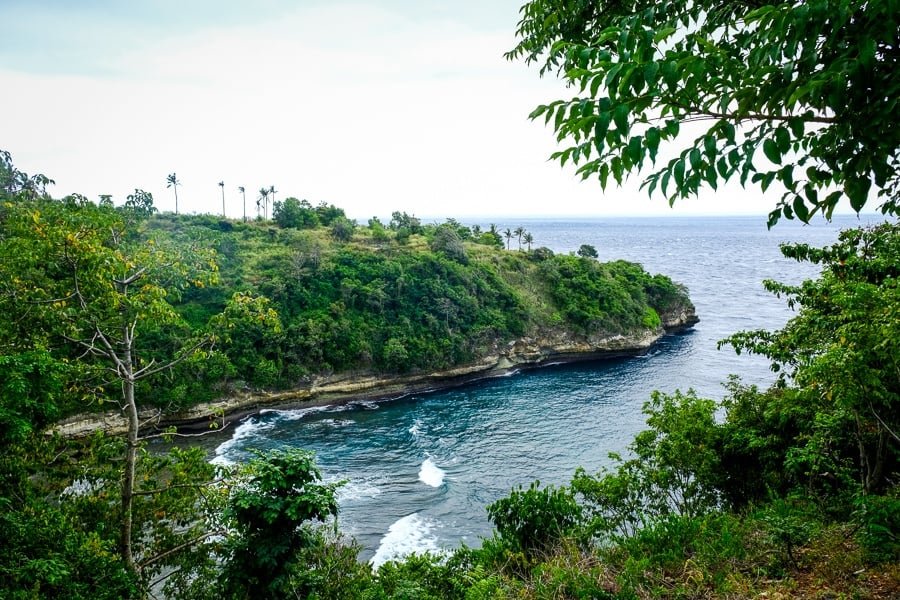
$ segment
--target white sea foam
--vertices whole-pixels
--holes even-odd
[[[346,502],[375,497],[381,495],[381,489],[371,482],[367,481],[348,481],[337,490],[336,496],[339,504],[342,504]]]
[[[419,480],[432,487],[440,487],[444,481],[445,475],[444,471],[435,465],[431,458],[427,458],[421,465],[419,473]]]
[[[259,421],[254,417],[250,417],[241,423],[234,431],[232,437],[218,446],[215,451],[216,456],[211,461],[210,463],[225,466],[234,464],[234,461],[229,458],[229,454],[236,447],[240,445],[243,440],[257,436],[262,432],[272,429],[276,424],[271,420]]]
[[[354,425],[356,423],[352,420],[348,419],[323,419],[318,423],[325,425],[335,428],[341,428]]]
[[[511,369],[492,376],[490,377],[498,378],[502,378],[511,377],[520,373],[520,369]]]
[[[402,518],[393,523],[381,540],[379,546],[374,555],[370,560],[370,564],[376,569],[386,562],[398,559],[413,553],[422,553],[426,552],[439,553],[437,539],[432,532],[435,526],[433,521],[416,513],[413,513]]]
[[[284,421],[295,421],[303,419],[306,415],[326,411],[331,407],[325,406],[315,406],[306,408],[285,410],[283,409],[264,409],[259,412],[262,414],[275,414]]]
[[[422,423],[420,419],[416,419],[413,424],[408,430],[408,431],[414,438],[418,438],[422,432]]]

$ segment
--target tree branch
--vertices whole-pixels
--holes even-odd
[[[164,432],[160,433],[146,435],[139,438],[140,441],[170,437],[185,438],[194,438],[201,437],[216,433],[219,433],[225,430],[232,425],[236,421],[231,421],[218,428],[205,431],[198,433],[188,434],[173,432],[168,433]]]
[[[874,409],[870,402],[869,406],[870,410],[877,420],[890,436],[894,438],[898,442],[900,442],[900,437],[886,424]]]
[[[746,120],[765,121],[787,121],[795,119],[800,119],[805,122],[831,124],[839,122],[836,118],[819,116],[775,115],[759,113],[739,113],[735,112],[729,113],[699,110],[685,107],[681,107],[689,112],[688,116],[682,120],[688,122],[716,119],[726,119],[738,122]]]
[[[220,529],[214,531],[205,533],[189,540],[181,544],[141,562],[138,566],[139,569],[143,569],[150,565],[160,561],[169,556],[191,546],[205,539],[219,535],[223,535],[228,531],[224,529]]]
[[[150,369],[153,365],[152,361],[148,366],[134,372],[134,378],[136,380],[150,376],[161,371],[168,369],[182,362],[191,356],[193,352],[211,341],[209,336],[200,340],[190,347],[184,350],[180,356],[170,362],[155,368]]]
[[[148,490],[133,491],[131,495],[138,496],[148,496],[163,493],[173,489],[178,489],[191,488],[196,489],[203,488],[223,482],[223,479],[217,479],[208,482],[189,484],[173,484],[165,487]]]

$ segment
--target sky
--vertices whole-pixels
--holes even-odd
[[[552,130],[527,118],[536,105],[575,95],[553,77],[540,78],[536,66],[504,60],[503,53],[514,46],[520,0],[359,0],[257,0],[251,3],[226,0],[0,0],[0,90],[0,149],[11,151],[16,167],[29,173],[41,172],[55,180],[54,196],[77,192],[93,199],[108,193],[118,205],[137,187],[152,193],[158,210],[174,211],[174,196],[166,186],[167,174],[177,173],[180,212],[222,213],[221,180],[225,183],[225,212],[231,218],[244,214],[239,186],[246,187],[246,213],[253,216],[259,189],[275,186],[277,200],[289,196],[334,204],[361,220],[398,210],[424,217],[677,215],[718,214],[765,214],[775,206],[779,194],[730,186],[669,206],[664,198],[640,192],[638,177],[604,192],[597,180],[580,181],[570,164],[563,168],[547,159],[557,147]]]

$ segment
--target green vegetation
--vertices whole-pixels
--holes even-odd
[[[797,286],[765,283],[799,312],[780,332],[741,332],[724,343],[769,358],[779,379],[765,391],[733,379],[722,404],[690,392],[656,393],[645,407],[648,427],[608,469],[594,474],[578,470],[569,486],[518,488],[486,509],[497,530],[479,549],[462,548],[447,556],[414,556],[373,570],[356,560],[358,547],[333,535],[328,522],[336,514],[335,485],[323,485],[311,456],[300,451],[264,455],[242,467],[213,468],[197,448],[150,455],[144,444],[161,433],[142,437],[136,418],[139,403],[166,398],[170,408],[241,384],[268,388],[295,385],[316,372],[344,369],[391,372],[441,368],[469,359],[492,343],[551,326],[606,333],[657,328],[662,314],[686,304],[682,289],[629,263],[598,264],[588,245],[571,257],[536,248],[525,229],[467,228],[452,220],[432,227],[403,212],[358,228],[335,208],[291,199],[276,203],[274,187],[259,190],[260,223],[155,214],[151,196],[138,189],[119,210],[105,197],[97,207],[76,195],[55,202],[45,195],[49,179],[19,172],[4,152],[0,159],[0,410],[0,596],[14,598],[126,598],[162,587],[169,598],[588,598],[611,599],[744,597],[895,598],[900,596],[900,297],[900,224],[846,231],[832,247],[785,246],[784,255],[822,266],[821,277]],[[898,215],[897,8],[893,1],[818,0],[791,4],[534,0],[523,7],[519,44],[510,54],[558,70],[586,96],[536,109],[575,145],[555,155],[605,184],[641,170],[688,121],[711,121],[707,131],[645,182],[674,200],[738,176],[765,189],[777,181],[787,190],[769,220],[831,213],[843,197],[858,211],[876,193],[882,212]],[[72,442],[42,434],[46,425],[80,406],[113,402],[130,418],[127,434]],[[267,223],[269,195],[278,228]]]
[[[695,1],[533,0],[524,5],[518,29],[519,43],[507,56],[541,64],[541,74],[556,71],[578,95],[537,107],[531,116],[552,124],[559,140],[571,144],[552,155],[562,164],[571,161],[584,178],[597,177],[605,188],[611,176],[619,184],[628,175],[656,165],[657,157],[675,155],[643,181],[650,194],[659,189],[671,202],[738,177],[742,186],[749,182],[764,192],[776,181],[784,192],[769,220],[771,226],[782,216],[807,221],[816,211],[830,216],[840,200],[846,198],[857,212],[874,196],[883,213],[897,215],[900,210],[900,132],[894,120],[900,94],[897,48],[900,13],[894,0],[814,0],[790,3]],[[691,142],[679,144],[679,132],[687,122],[700,134]]]
[[[355,563],[356,548],[335,541],[318,523],[336,515],[335,486],[322,484],[311,456],[301,452],[267,454],[243,467],[213,468],[198,448],[148,453],[149,441],[179,437],[175,431],[148,432],[142,410],[156,406],[157,416],[236,389],[289,388],[330,372],[391,373],[449,368],[483,356],[516,337],[548,328],[576,335],[659,331],[661,320],[644,318],[667,309],[672,298],[680,309],[691,306],[684,292],[663,276],[650,277],[637,265],[555,256],[549,251],[502,251],[496,227],[477,232],[451,219],[440,225],[423,225],[410,215],[395,213],[388,227],[375,220],[361,229],[335,207],[288,198],[273,205],[276,224],[235,222],[208,216],[157,215],[151,194],[138,189],[117,209],[106,197],[98,206],[77,194],[56,201],[45,193],[50,179],[18,172],[5,152],[0,165],[0,308],[7,318],[0,330],[0,440],[3,444],[0,532],[9,543],[0,554],[4,597],[86,597],[103,580],[102,597],[133,597],[162,586],[169,597],[243,597],[341,594],[342,586],[372,587],[371,575]],[[122,436],[101,434],[78,442],[47,437],[42,430],[66,413],[116,406],[127,419]],[[572,264],[581,270],[577,281],[563,283],[560,273]],[[589,320],[579,319],[574,302],[584,302]],[[337,581],[332,570],[338,566],[350,579]],[[602,294],[617,295],[608,307]]]
[[[142,329],[143,354],[159,362],[169,355],[177,339],[209,339],[202,355],[195,355],[139,384],[152,403],[171,408],[209,399],[235,389],[289,389],[306,383],[314,376],[339,372],[401,373],[447,369],[491,353],[498,345],[526,334],[537,335],[549,325],[576,335],[626,333],[661,327],[658,315],[689,304],[685,291],[663,276],[650,276],[638,266],[620,261],[608,264],[556,255],[546,249],[500,252],[497,229],[478,233],[452,219],[440,225],[422,225],[414,217],[396,212],[388,228],[374,218],[367,227],[357,227],[336,207],[288,198],[274,205],[274,219],[281,225],[227,221],[216,218],[158,215],[140,220],[132,232],[135,243],[197,256],[191,249],[197,246],[215,249],[216,284],[198,281],[165,297],[180,317],[176,322],[156,321]]]

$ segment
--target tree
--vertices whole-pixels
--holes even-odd
[[[178,202],[177,187],[181,185],[181,182],[177,178],[176,173],[170,173],[167,178],[167,188],[172,188],[174,193],[175,201],[175,214],[178,215]]]
[[[226,590],[235,598],[286,597],[289,592],[289,575],[301,552],[322,544],[321,536],[310,524],[314,521],[323,522],[330,518],[336,518],[338,509],[336,490],[342,483],[321,484],[321,474],[314,462],[312,453],[300,450],[272,451],[266,455],[261,455],[244,467],[245,482],[234,487],[229,499],[227,515],[234,523],[234,532],[227,543],[229,553],[222,574]]]
[[[446,223],[439,226],[435,232],[431,245],[431,249],[436,252],[440,252],[452,259],[463,264],[468,263],[468,257],[462,240],[455,227]]]
[[[128,195],[124,204],[121,209],[130,215],[139,219],[145,219],[158,211],[154,206],[152,194],[140,189],[135,189],[133,194]]]
[[[293,197],[288,197],[282,202],[275,202],[273,205],[273,219],[283,228],[312,229],[319,225],[319,217],[317,212],[307,200],[299,200]]]
[[[390,222],[389,223],[389,228],[395,231],[403,229],[407,230],[409,234],[421,234],[423,231],[420,220],[416,217],[410,215],[405,212],[394,211]]]
[[[120,554],[129,571],[138,575],[145,562],[138,559],[134,547],[142,544],[146,532],[134,530],[135,497],[149,492],[138,490],[137,465],[141,443],[138,400],[135,393],[137,382],[169,369],[189,357],[209,340],[204,337],[185,340],[168,360],[142,362],[139,340],[147,323],[171,323],[180,319],[166,298],[183,288],[211,283],[217,275],[210,251],[195,247],[182,254],[150,241],[134,241],[118,213],[88,204],[74,206],[45,200],[40,204],[10,203],[3,229],[12,235],[0,246],[0,255],[17,257],[16,262],[4,261],[3,278],[6,282],[0,300],[5,314],[28,314],[33,331],[30,335],[67,346],[73,354],[93,367],[93,378],[105,373],[107,385],[115,384],[121,395],[117,403],[125,416],[127,431],[124,442],[124,458],[121,474],[121,515]],[[146,203],[134,199],[135,207],[125,206],[126,210],[140,210]],[[144,197],[152,208],[152,198],[147,193]]]
[[[351,240],[356,226],[355,222],[345,217],[339,217],[332,222],[330,234],[336,240],[343,242],[347,242]]]
[[[245,187],[243,186],[238,186],[238,191],[241,193],[243,202],[243,221],[245,222],[247,221],[246,210],[246,200]]]
[[[900,296],[896,278],[900,275],[900,224],[885,224],[867,229],[857,229],[841,232],[839,242],[828,248],[814,250],[805,245],[782,246],[786,257],[819,264],[823,267],[822,277],[795,287],[768,281],[764,285],[772,292],[786,297],[791,307],[800,306],[799,314],[777,332],[755,331],[736,334],[727,341],[738,350],[767,356],[779,375],[779,388],[793,387],[779,399],[781,412],[786,415],[804,415],[792,440],[793,451],[778,468],[796,475],[795,480],[816,488],[855,481],[865,494],[879,493],[896,482],[900,453]]]
[[[4,150],[0,150],[0,191],[10,195],[17,194],[23,198],[34,199],[47,197],[46,187],[56,183],[41,173],[31,176],[15,167],[12,161],[11,152]]]
[[[529,232],[526,232],[523,238],[525,242],[528,246],[528,250],[530,253],[534,240],[533,235]]]
[[[558,141],[571,144],[552,155],[563,164],[572,160],[582,178],[598,177],[604,189],[611,174],[619,185],[626,176],[654,164],[666,145],[678,154],[642,181],[650,194],[658,189],[672,202],[738,177],[741,185],[754,184],[764,191],[777,181],[785,192],[768,218],[770,226],[783,216],[808,221],[817,211],[829,218],[842,197],[858,212],[874,196],[882,213],[900,215],[900,129],[894,117],[900,107],[900,75],[897,32],[900,27],[900,13],[892,0],[815,0],[780,4],[704,1],[637,2],[534,0],[524,6],[517,32],[519,43],[506,57],[541,63],[541,74],[555,70],[580,95],[540,106],[530,116],[552,122]],[[693,141],[679,146],[681,126],[689,123],[706,128]]]
[[[522,236],[524,235],[525,231],[524,227],[520,226],[515,229],[513,233],[517,236],[518,240],[518,244],[519,250],[521,250]]]
[[[257,202],[257,206],[258,218],[259,214],[260,206],[263,210],[263,220],[268,218],[267,208],[268,204],[268,198],[270,192],[268,188],[260,188],[259,192],[259,196]]]
[[[225,187],[224,181],[220,181],[218,184],[221,189],[222,198],[223,214],[223,219],[225,216],[225,202],[224,185]]]
[[[579,248],[576,254],[580,257],[584,258],[593,259],[597,259],[599,256],[597,251],[595,247],[591,245],[587,244],[582,244]]]
[[[513,233],[508,227],[503,233],[503,235],[506,239],[506,249],[509,250],[509,247],[511,239],[513,235]]]
[[[275,202],[275,198],[276,192],[274,185],[271,185],[269,189],[269,194],[271,197],[273,203]]]

